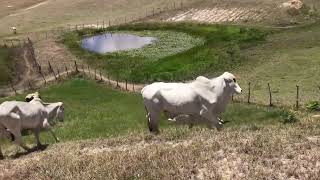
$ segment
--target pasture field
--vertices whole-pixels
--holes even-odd
[[[137,57],[131,58],[127,56],[128,53],[118,53],[117,56],[113,55],[99,55],[82,50],[79,46],[79,38],[74,38],[74,33],[66,35],[64,43],[68,46],[72,53],[88,63],[99,67],[103,67],[114,79],[127,80],[134,82],[173,81],[182,81],[192,79],[199,75],[204,75],[209,77],[213,77],[218,75],[225,71],[232,71],[239,79],[240,84],[244,90],[248,90],[248,83],[251,82],[252,97],[252,101],[261,104],[268,104],[268,90],[267,83],[270,83],[273,96],[274,105],[291,106],[295,104],[296,90],[296,85],[300,86],[300,95],[299,99],[301,107],[310,101],[319,99],[319,84],[315,77],[319,76],[318,65],[320,57],[319,53],[320,41],[320,25],[319,22],[313,24],[295,28],[285,29],[277,29],[259,28],[229,25],[214,25],[183,23],[142,23],[110,28],[109,31],[122,31],[163,30],[169,30],[187,33],[193,36],[205,38],[205,43],[185,51],[153,61],[146,58]],[[246,102],[247,95],[247,91],[238,98]],[[87,34],[94,34],[102,30],[93,30]],[[80,31],[78,34],[85,33]]]
[[[240,46],[246,44],[252,46],[261,41],[263,41],[268,32],[262,30],[237,26],[196,24],[186,23],[143,23],[139,24],[125,25],[107,29],[107,31],[113,31],[118,32],[132,30],[130,31],[144,32],[145,30],[158,32],[161,30],[165,32],[172,31],[178,34],[182,32],[193,36],[197,39],[191,41],[186,38],[180,37],[183,39],[175,38],[177,39],[172,48],[168,47],[170,53],[178,48],[185,50],[172,55],[165,53],[162,58],[147,58],[151,55],[135,56],[130,56],[130,51],[113,54],[100,55],[83,50],[80,45],[81,35],[89,35],[103,32],[105,30],[81,30],[65,34],[63,42],[77,57],[86,61],[86,63],[91,64],[97,67],[102,67],[113,79],[128,80],[133,82],[168,81],[188,80],[208,72],[216,72],[213,74],[217,75],[229,69],[236,67],[241,63],[240,54]],[[163,52],[160,40],[159,44],[155,43],[153,49],[161,49],[157,51]],[[187,50],[183,47],[191,47],[189,42],[194,42],[194,47]],[[204,39],[204,43],[196,43],[199,38]],[[168,35],[166,42],[172,41]],[[157,33],[148,33],[148,36],[152,35]],[[146,54],[151,51],[145,50]]]
[[[40,92],[45,102],[53,102],[60,101],[64,102],[66,111],[65,118],[65,122],[62,123],[58,122],[55,131],[62,141],[68,141],[112,137],[116,137],[127,134],[131,132],[147,132],[147,120],[145,116],[145,111],[142,98],[140,94],[122,92],[97,83],[79,78],[75,78],[58,85],[54,85],[46,89],[41,90]],[[285,119],[288,115],[288,111],[275,108],[262,107],[253,105],[246,106],[236,103],[230,105],[226,113],[222,114],[222,118],[229,121],[226,125],[227,128],[249,128],[258,129],[266,125],[276,125],[283,124]],[[41,139],[46,143],[53,143],[54,140],[49,133],[43,133]],[[162,118],[160,128],[168,127],[170,123]],[[24,94],[10,99],[23,100]],[[28,142],[34,143],[33,135],[27,138]],[[8,100],[7,98],[0,101]]]
[[[4,37],[12,34],[10,27],[14,26],[18,28],[18,32],[22,34],[46,30],[63,26],[67,28],[67,24],[96,24],[97,21],[110,20],[124,21],[124,17],[127,16],[129,20],[131,16],[140,17],[145,16],[147,8],[149,16],[152,12],[154,7],[156,12],[159,12],[159,7],[162,10],[166,10],[168,6],[173,7],[175,2],[177,8],[180,4],[181,0],[160,0],[156,1],[142,0],[120,0],[116,1],[108,0],[81,0],[73,1],[57,0],[53,1],[49,0],[6,0],[1,1],[0,14],[0,19],[1,23],[0,28],[0,37]],[[183,0],[183,6],[186,8],[210,8],[214,7],[221,8],[240,8],[244,9],[248,8],[252,8],[265,10],[274,9],[278,10],[278,7],[285,1],[279,0],[203,0]],[[278,12],[271,11],[266,18],[268,24],[274,24],[278,22],[281,17]],[[319,10],[320,2],[315,0],[304,0],[303,2],[308,6]],[[255,24],[257,22],[250,22]]]
[[[139,17],[146,17],[146,8],[150,16],[153,7],[159,12],[158,7],[162,10],[167,4],[173,7],[173,0],[167,0],[152,1],[146,0],[120,0],[116,1],[110,0],[81,0],[73,1],[57,0],[53,1],[49,0],[5,0],[3,3],[1,0],[0,15],[0,19],[1,23],[0,28],[0,37],[4,37],[12,34],[10,27],[14,26],[18,28],[18,33],[22,34],[46,30],[59,27],[67,27],[67,24],[96,24],[99,20],[101,24],[104,19],[106,21],[111,20],[113,25],[115,21],[117,22],[123,22],[126,15],[129,20],[132,16]],[[184,6],[188,6],[194,2],[198,2],[201,0],[189,0],[184,2]],[[175,0],[176,5],[180,4],[181,0]]]
[[[14,50],[11,48],[0,47],[0,86],[3,85],[7,85],[8,81],[13,79],[12,78],[14,77],[15,67]]]
[[[319,121],[314,121],[303,113],[296,116],[303,117],[299,122],[283,124],[283,115],[288,112],[273,108],[233,103],[222,116],[224,120],[231,120],[222,131],[210,130],[197,126],[191,129],[181,126],[175,126],[163,121],[161,125],[161,134],[156,136],[147,133],[145,114],[140,95],[118,91],[97,83],[79,78],[76,78],[40,91],[46,102],[58,101],[62,100],[65,104],[65,122],[56,124],[54,130],[63,142],[52,145],[54,139],[47,133],[41,133],[41,142],[50,143],[46,150],[24,155],[16,146],[6,144],[4,153],[11,157],[0,162],[0,177],[6,178],[23,179],[97,179],[105,178],[110,179],[155,179],[164,178],[185,179],[190,178],[209,179],[217,179],[250,178],[259,179],[268,177],[286,179],[291,178],[304,179],[315,179],[320,176],[316,165],[320,158],[319,149]],[[34,139],[32,135],[24,139],[30,144],[34,145]],[[12,98],[22,99],[23,95]]]
[[[26,153],[19,147],[1,139],[0,142],[6,159],[0,161],[0,179],[243,179],[318,179],[320,175],[319,167],[320,157],[320,120],[311,115],[317,114],[302,110],[293,112],[292,107],[295,103],[296,85],[300,86],[300,106],[304,106],[308,101],[320,99],[319,67],[320,55],[320,21],[304,26],[287,14],[267,12],[277,11],[283,0],[189,0],[184,9],[167,12],[135,23],[101,29],[85,29],[64,34],[62,41],[50,38],[36,43],[34,47],[39,62],[46,64],[49,59],[61,69],[64,63],[82,62],[96,68],[103,69],[105,77],[110,75],[112,79],[137,83],[149,83],[155,81],[189,81],[199,75],[214,77],[226,71],[230,71],[237,76],[237,80],[244,92],[234,97],[236,101],[231,103],[220,117],[228,122],[221,131],[210,130],[202,126],[196,126],[190,129],[186,126],[175,125],[161,116],[160,135],[154,135],[148,132],[146,115],[141,94],[127,92],[87,79],[80,74],[66,80],[39,90],[44,101],[51,102],[62,101],[65,106],[65,122],[53,122],[54,130],[62,142],[56,144],[53,138],[47,131],[40,134],[41,143],[48,144],[44,150]],[[142,16],[152,12],[152,7],[162,7],[174,1],[164,0],[155,1],[141,0],[79,0],[75,1],[55,0],[3,0],[0,9],[0,38],[13,35],[8,27],[17,26],[19,35],[47,30],[68,24],[94,24],[109,20],[124,21],[123,17]],[[122,32],[145,36],[156,36],[159,41],[142,49],[101,55],[82,50],[79,43],[82,36],[89,36],[106,32]],[[267,25],[289,25],[280,23],[287,17],[289,24],[299,26],[287,28],[260,27],[261,24],[248,21],[245,25],[217,24],[204,24],[197,22],[168,23],[153,22],[170,18],[177,14],[187,12],[191,8],[197,8],[226,9],[226,19],[232,19],[243,14],[248,9],[258,15],[260,10]],[[15,65],[13,59],[13,50],[9,48],[0,48],[0,86],[12,78]],[[270,83],[275,107],[263,106],[269,100],[267,83]],[[35,146],[34,136],[26,134],[23,138],[29,147]],[[320,1],[305,0],[308,6],[316,10],[320,8]],[[309,11],[299,15],[301,22],[313,21]],[[24,101],[25,93],[14,97],[0,98],[0,102],[13,99]],[[251,85],[251,104],[244,103],[247,99],[249,81]],[[204,12],[205,19],[210,19],[209,15]]]
[[[279,30],[278,32],[268,36],[264,42],[256,46],[241,49],[241,53],[243,58],[247,63],[241,66],[234,71],[240,79],[239,80],[241,87],[246,90],[248,89],[248,82],[251,82],[252,97],[255,102],[266,104],[268,103],[268,90],[267,83],[270,83],[275,104],[291,106],[295,103],[296,89],[296,85],[300,86],[300,102],[304,107],[304,104],[312,100],[319,100],[320,96],[319,82],[316,77],[320,76],[319,66],[320,58],[320,22],[303,27],[284,30]],[[241,98],[245,99],[246,95]]]

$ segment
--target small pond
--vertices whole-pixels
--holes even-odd
[[[110,52],[114,52],[118,51],[134,49],[141,48],[146,45],[151,44],[157,39],[153,37],[142,37],[135,35],[130,34],[112,33],[106,33],[99,35],[82,39],[81,43],[81,47],[87,50],[102,54]]]

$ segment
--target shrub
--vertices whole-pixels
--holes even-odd
[[[319,101],[311,101],[305,105],[306,109],[310,111],[319,111],[320,109],[320,105]]]
[[[283,110],[281,114],[282,123],[286,124],[289,123],[294,123],[298,121],[298,120],[294,114],[294,113],[284,110]]]

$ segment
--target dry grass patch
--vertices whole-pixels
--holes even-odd
[[[182,128],[177,129],[173,128],[165,130],[160,136],[154,136],[142,133],[133,133],[126,136],[112,139],[103,139],[91,141],[81,141],[55,145],[43,152],[35,153],[18,159],[1,161],[0,166],[6,173],[2,177],[10,176],[19,179],[96,179],[210,179],[246,179],[250,178],[257,179],[267,178],[284,179],[316,179],[320,174],[319,167],[320,154],[319,141],[310,141],[310,136],[319,140],[319,124],[300,123],[295,126],[269,126],[255,131],[243,129],[226,129],[220,132],[198,129],[190,130]]]

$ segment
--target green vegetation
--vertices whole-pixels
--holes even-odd
[[[319,100],[320,94],[318,77],[320,77],[319,65],[320,61],[320,23],[318,22],[314,24],[302,27],[283,30],[279,30],[268,37],[265,42],[253,47],[242,49],[241,54],[247,63],[233,71],[239,78],[240,76],[239,82],[242,89],[247,90],[247,86],[248,82],[251,82],[251,86],[253,102],[261,104],[268,104],[268,88],[267,83],[270,83],[274,104],[277,105],[294,106],[296,99],[296,85],[299,85],[299,102],[301,105],[309,102],[312,100]],[[247,93],[244,93],[240,96],[244,99],[247,99]]]
[[[12,48],[0,47],[0,85],[7,84],[9,80],[11,80],[13,76],[14,70],[15,66],[14,68],[15,63],[14,58],[14,51]]]
[[[320,102],[318,101],[311,101],[305,105],[306,109],[310,111],[319,111],[320,109]]]
[[[124,92],[120,92],[116,90],[94,82],[81,79],[73,79],[62,84],[53,86],[40,91],[41,95],[45,102],[50,102],[63,101],[65,105],[65,119],[64,123],[56,122],[55,131],[62,141],[107,137],[123,135],[135,131],[142,132],[147,131],[147,126],[143,102],[140,94],[136,94]],[[246,105],[234,103],[228,107],[226,113],[222,115],[222,118],[231,122],[226,124],[226,128],[250,127],[254,126],[258,128],[267,125],[281,124],[283,111],[275,108],[260,107],[255,105]],[[49,133],[43,133],[41,136],[42,141],[46,143],[51,143],[54,141]],[[160,127],[162,130],[172,124],[163,118]],[[34,139],[33,135],[27,138],[27,141],[33,143]],[[23,100],[24,94],[14,98]]]
[[[82,59],[86,60],[89,64],[101,67],[115,79],[128,80],[135,82],[160,81],[186,80],[198,75],[210,72],[214,72],[218,74],[224,71],[238,66],[244,63],[241,57],[240,51],[243,46],[250,46],[255,45],[259,42],[264,40],[268,32],[263,30],[236,26],[222,25],[214,25],[183,23],[143,23],[139,24],[130,24],[106,29],[109,31],[117,32],[124,31],[136,31],[135,33],[143,34],[147,32],[149,36],[156,36],[160,34],[164,34],[170,31],[175,34],[177,38],[169,40],[171,36],[163,37],[163,41],[172,42],[176,42],[176,48],[187,47],[178,51],[171,47],[167,47],[169,54],[162,50],[160,43],[156,44],[153,49],[160,49],[159,52],[150,51],[146,50],[130,51],[123,53],[115,53],[100,55],[83,50],[80,45],[80,40],[83,35],[90,35],[102,33],[107,30],[102,29],[96,30],[87,29],[65,34],[63,43],[67,45],[73,53]],[[144,52],[152,52],[156,55],[150,57],[162,57],[156,61],[152,60],[144,55],[132,56],[141,51]],[[188,34],[194,37],[194,40],[183,34]],[[186,51],[186,49],[191,47],[190,43],[196,46]],[[201,38],[206,42],[202,43],[197,39]],[[173,56],[171,52],[177,52]]]

